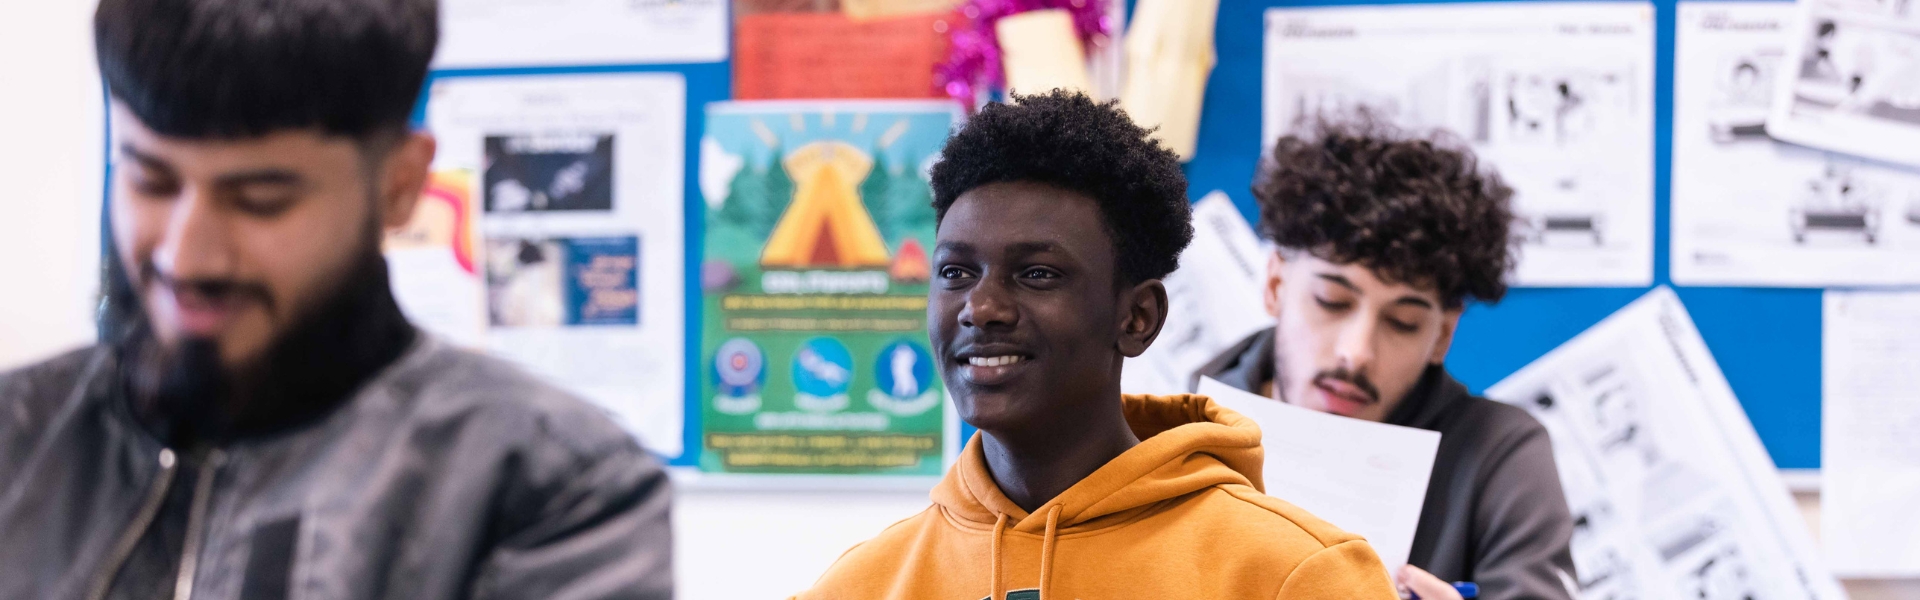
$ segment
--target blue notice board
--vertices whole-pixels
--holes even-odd
[[[1816,289],[1677,287],[1678,292],[1779,468],[1819,467],[1821,323],[1821,291]],[[1216,189],[1226,191],[1247,217],[1256,214],[1248,188],[1264,140],[1260,139],[1264,11],[1270,7],[1415,3],[1398,0],[1369,3],[1326,1],[1221,0],[1216,36],[1218,62],[1208,83],[1196,157],[1187,167],[1191,197],[1199,198]],[[1652,288],[1516,288],[1498,305],[1469,308],[1448,361],[1449,370],[1478,393],[1628,304]],[[699,352],[699,268],[702,226],[697,172],[705,104],[732,98],[731,64],[722,62],[684,65],[624,65],[435,71],[432,78],[507,75],[611,72],[676,72],[685,75],[688,89],[686,131],[687,354],[691,357]],[[1670,285],[1668,264],[1673,52],[1677,0],[1653,0],[1657,16],[1655,154],[1655,285]],[[688,385],[686,447],[698,448],[699,415],[696,385]],[[697,382],[699,360],[688,360],[686,378]],[[672,463],[692,466],[693,452]]]

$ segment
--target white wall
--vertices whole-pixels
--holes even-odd
[[[93,64],[90,31],[91,0],[6,0],[0,6],[0,100],[0,250],[0,370],[16,366],[92,339],[91,309],[96,285],[97,225],[102,169],[101,93]],[[781,599],[810,585],[844,550],[928,506],[925,490],[878,492],[812,492],[705,489],[680,485],[675,510],[677,571],[682,599],[695,600]],[[1920,581],[1852,581],[1847,587],[1857,600],[1920,598]],[[1801,507],[1817,530],[1817,494],[1801,494]]]
[[[869,538],[895,522],[924,510],[930,504],[925,490],[881,492],[705,491],[681,485],[674,509],[677,582],[681,600],[782,599],[808,588],[845,550]]]
[[[90,341],[94,334],[91,317],[97,283],[98,214],[101,198],[103,129],[101,91],[90,41],[93,0],[33,0],[0,2],[0,88],[0,244],[0,369],[11,368]]]

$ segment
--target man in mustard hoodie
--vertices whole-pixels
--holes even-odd
[[[950,139],[932,173],[938,225],[928,312],[930,336],[948,388],[963,419],[980,429],[932,495],[934,505],[849,551],[801,599],[1033,600],[1147,598],[1395,599],[1387,571],[1366,542],[1262,491],[1260,433],[1250,421],[1199,396],[1122,396],[1119,385],[1123,358],[1140,355],[1154,341],[1168,310],[1164,278],[1193,234],[1179,161],[1113,105],[1059,91],[988,106]]]

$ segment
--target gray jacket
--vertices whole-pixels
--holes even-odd
[[[234,442],[193,456],[166,447],[137,423],[117,394],[114,352],[104,347],[81,350],[0,377],[0,598],[77,599],[121,595],[137,575],[148,598],[177,598],[181,588],[194,600],[252,599],[669,598],[672,592],[668,478],[657,463],[604,413],[497,360],[449,347],[424,335],[336,410],[296,429]],[[164,504],[190,502],[188,525],[171,534],[182,554],[163,577],[139,574],[137,549]]]
[[[1440,432],[1442,436],[1408,561],[1446,581],[1475,582],[1483,600],[1570,600],[1575,571],[1569,547],[1574,526],[1560,482],[1547,430],[1522,409],[1471,396],[1466,388],[1437,366],[1429,368],[1418,384],[1385,420],[1389,423]],[[1205,366],[1199,373],[1240,389],[1256,392],[1273,377],[1274,332],[1269,328],[1238,343]]]

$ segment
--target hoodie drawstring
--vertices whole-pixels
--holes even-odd
[[[1058,504],[1049,509],[1042,550],[1041,561],[1039,591],[1039,600],[1046,600],[1049,596],[1053,553],[1057,539],[1058,516],[1061,508]]]
[[[1041,600],[1048,598],[1050,589],[1050,582],[1053,565],[1052,559],[1058,536],[1058,521],[1061,507],[1057,505],[1049,508],[1041,555],[1039,591]],[[991,580],[988,599],[993,600],[1004,600],[1002,561],[1003,553],[1003,536],[1008,519],[1007,515],[999,514],[993,530],[990,554],[991,566]]]
[[[994,527],[990,553],[991,567],[990,600],[1001,600],[1004,591],[1002,581],[1001,559],[1002,551],[1002,536],[1007,520],[1007,515],[1000,513]]]

